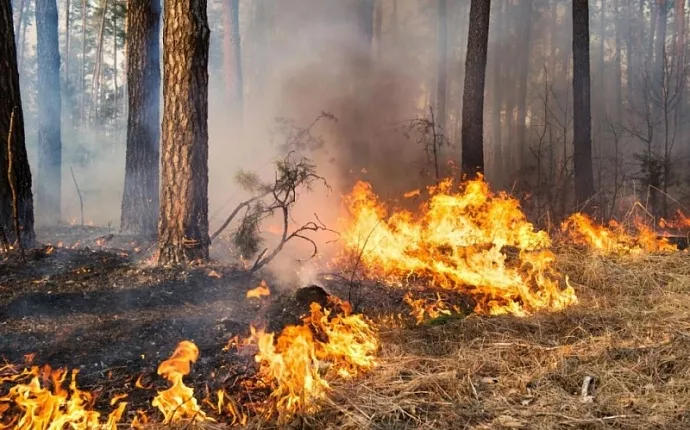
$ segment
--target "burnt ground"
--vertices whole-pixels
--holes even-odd
[[[222,351],[233,336],[247,337],[251,323],[278,332],[286,325],[300,323],[300,317],[308,311],[309,294],[301,301],[289,293],[278,293],[270,281],[272,296],[264,299],[245,299],[247,290],[256,287],[261,279],[271,279],[269,274],[250,275],[239,265],[212,263],[186,270],[159,268],[151,264],[155,244],[112,234],[108,229],[91,227],[64,227],[37,234],[46,246],[26,251],[26,262],[17,253],[0,260],[0,357],[9,363],[23,364],[29,355],[33,358],[32,364],[79,369],[79,388],[97,393],[96,409],[106,413],[112,409],[107,403],[115,394],[129,393],[129,415],[123,421],[129,422],[138,408],[152,412],[151,401],[157,390],[167,387],[166,381],[156,375],[157,366],[170,355],[181,340],[191,340],[199,347],[201,357],[185,381],[196,388],[197,398],[202,399],[221,387],[241,397],[239,382],[254,375],[256,370],[252,354],[238,355],[237,350]],[[329,284],[341,297],[354,299],[360,308],[373,299],[371,292],[337,287],[344,284],[343,277],[333,277]],[[399,296],[387,299],[387,307],[403,304]],[[145,389],[135,387],[135,381],[141,376]]]

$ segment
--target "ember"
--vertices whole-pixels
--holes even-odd
[[[246,298],[258,298],[270,296],[270,290],[265,280],[262,280],[259,286],[253,289],[249,290],[246,294]]]

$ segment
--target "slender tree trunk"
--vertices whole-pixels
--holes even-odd
[[[490,0],[472,0],[470,8],[470,19],[463,100],[461,140],[462,138],[462,172],[471,178],[483,173],[484,167],[483,140],[483,117],[485,80],[490,14]]]
[[[164,103],[162,134],[162,178],[159,226],[159,265],[177,265],[209,257],[208,213],[208,58],[210,30],[208,25],[206,0],[167,0],[165,4],[164,21],[164,77],[163,81]]]
[[[20,38],[19,47],[18,70],[22,70],[23,63],[26,44],[26,33],[28,25],[29,14],[28,14],[26,9],[28,6],[25,1],[23,3],[24,7],[20,15],[21,37],[18,33],[15,37]]]
[[[606,81],[605,43],[606,30],[605,20],[606,16],[605,11],[605,0],[600,0],[600,14],[598,58],[599,64],[598,70],[599,78],[599,89],[596,103],[598,107],[597,111],[599,118],[605,118],[608,112],[607,106]]]
[[[241,41],[239,21],[239,0],[223,0],[223,32],[226,93],[229,102],[232,107],[232,111],[233,117],[237,120],[237,124],[241,125],[243,121],[243,76],[241,56]]]
[[[575,191],[578,206],[582,206],[595,194],[592,165],[591,117],[590,96],[590,71],[589,48],[589,11],[587,0],[572,0],[573,49],[573,95],[574,159]]]
[[[64,65],[64,79],[67,88],[69,88],[70,74],[69,62],[70,60],[70,20],[71,4],[70,0],[66,0],[65,11],[65,40]]]
[[[31,175],[25,143],[23,111],[22,109],[15,37],[13,25],[13,17],[11,3],[3,0],[0,4],[0,78],[0,95],[0,133],[0,200],[0,225],[10,241],[16,242],[12,188],[16,197],[19,228],[22,244],[26,247],[32,246],[35,240],[34,229],[34,218]],[[8,171],[10,156],[12,167],[12,184],[9,180]]]
[[[18,19],[16,23],[15,24],[15,31],[14,33],[16,38],[19,38],[22,31],[22,29],[26,0],[21,0],[19,4],[19,10]]]
[[[634,51],[635,41],[632,22],[633,12],[633,0],[626,0],[626,66],[627,92],[627,96],[628,106],[632,103],[634,99],[635,73],[638,68]]]
[[[494,3],[494,11],[496,16],[494,18],[496,24],[493,28],[492,33],[493,44],[494,48],[492,56],[493,78],[493,84],[491,89],[492,95],[492,125],[491,138],[492,146],[495,151],[495,162],[492,167],[496,169],[497,174],[496,177],[501,184],[507,177],[505,170],[507,165],[504,159],[504,153],[502,147],[502,119],[504,96],[504,87],[505,73],[501,63],[501,59],[505,52],[505,46],[504,33],[506,17],[507,15],[505,11],[507,2]]]
[[[99,110],[101,106],[97,99],[99,97],[101,89],[102,66],[103,54],[103,47],[105,28],[105,24],[109,0],[103,0],[102,13],[98,36],[96,55],[91,92],[91,98],[90,119],[92,119],[94,114]]]
[[[623,106],[622,87],[621,53],[622,51],[621,23],[619,1],[621,0],[614,0],[615,28],[615,47],[614,70],[615,99],[614,118],[617,127],[622,124],[622,110]],[[615,183],[613,187],[618,187]]]
[[[86,21],[87,23],[86,7],[87,3],[86,0],[82,0],[82,45],[81,62],[80,85],[80,120],[83,125],[86,121],[86,109],[85,105],[86,89],[85,75],[86,65]]]
[[[113,76],[114,98],[113,118],[116,121],[118,117],[118,103],[119,99],[118,88],[118,57],[117,52],[118,48],[117,39],[117,15],[116,10],[114,10],[113,17]]]
[[[58,37],[58,16],[56,0],[36,0],[37,49],[37,89],[40,96],[37,100],[38,108],[38,160],[37,187],[36,191],[38,219],[49,225],[57,224],[60,220],[61,212],[61,110],[60,77],[60,61]]]
[[[526,161],[525,159],[529,152],[528,145],[525,138],[526,134],[526,128],[525,123],[526,117],[527,95],[529,71],[531,44],[533,7],[533,0],[522,0],[521,10],[521,25],[522,31],[519,37],[520,44],[524,46],[523,54],[520,59],[519,80],[519,88],[517,100],[517,142],[519,147],[520,165],[524,166]]]
[[[147,236],[156,235],[159,206],[159,166],[160,152],[159,148],[160,130],[160,57],[159,53],[160,21],[160,0],[129,0],[127,11],[129,30],[126,34],[128,50],[128,95],[129,105],[128,114],[125,180],[121,216],[121,230]]]
[[[653,66],[654,60],[654,45],[655,37],[657,29],[657,24],[659,20],[658,16],[659,12],[659,7],[655,2],[652,7],[651,28],[648,40],[647,53],[647,62],[646,69],[651,70]]]
[[[437,66],[437,90],[436,95],[437,115],[436,113],[437,122],[445,135],[447,104],[447,48],[448,35],[447,30],[447,13],[446,0],[438,0],[438,15]]]

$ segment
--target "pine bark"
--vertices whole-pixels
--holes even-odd
[[[60,221],[61,209],[61,110],[60,77],[60,60],[58,36],[58,17],[56,0],[36,0],[37,42],[37,89],[40,96],[37,100],[38,110],[38,161],[37,184],[36,190],[38,219],[48,225],[54,225]]]
[[[156,235],[159,206],[160,117],[160,45],[160,0],[129,0],[127,12],[128,28],[126,35],[128,48],[127,53],[127,87],[129,108],[128,112],[125,178],[121,215],[121,230],[146,236]]]
[[[470,19],[467,50],[463,100],[461,137],[462,155],[462,171],[469,178],[473,178],[484,172],[483,135],[483,122],[484,96],[490,14],[490,0],[472,0],[470,7]]]
[[[223,33],[224,55],[226,93],[231,106],[233,115],[237,120],[238,124],[242,124],[243,114],[243,76],[241,56],[241,41],[239,19],[239,0],[224,0],[223,5]]]
[[[579,206],[584,205],[595,193],[592,166],[591,117],[590,82],[589,29],[589,10],[587,0],[573,0],[572,7],[573,41],[573,88],[574,168],[576,201]]]
[[[208,212],[208,60],[210,30],[208,25],[206,0],[166,0],[164,15],[164,49],[163,58],[164,70],[163,85],[164,103],[162,133],[162,178],[159,227],[159,265],[182,265],[198,259],[207,259],[209,255]]]
[[[10,241],[16,241],[13,216],[12,192],[8,176],[8,157],[11,149],[14,187],[17,195],[19,222],[22,242],[25,247],[33,245],[35,240],[34,231],[34,213],[33,209],[32,182],[25,143],[24,122],[21,100],[16,47],[11,6],[10,2],[0,2],[0,95],[0,132],[0,181],[0,226],[4,231]]]

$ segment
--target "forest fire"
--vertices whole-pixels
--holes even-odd
[[[613,220],[609,221],[608,226],[598,225],[585,215],[580,213],[572,215],[561,224],[561,230],[566,233],[568,239],[573,243],[586,246],[598,252],[609,254],[638,254],[644,252],[667,252],[676,251],[677,247],[670,243],[638,218],[633,220],[634,233],[629,233],[623,225]]]
[[[393,285],[421,283],[466,294],[476,300],[475,311],[484,314],[511,314],[523,316],[538,310],[560,310],[577,302],[574,290],[566,281],[564,286],[557,280],[560,276],[552,266],[555,257],[548,249],[552,242],[545,231],[535,231],[521,210],[517,200],[503,193],[494,194],[481,178],[463,183],[458,192],[450,179],[428,188],[429,198],[415,214],[404,210],[390,212],[377,198],[368,183],[358,182],[345,200],[351,218],[342,235],[346,249],[360,256],[368,276],[384,280]]]

